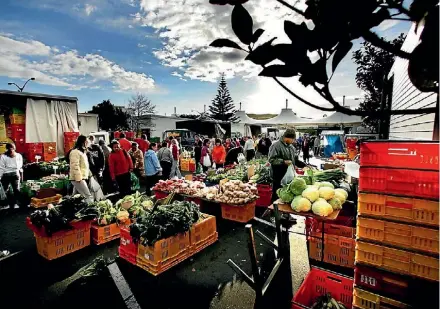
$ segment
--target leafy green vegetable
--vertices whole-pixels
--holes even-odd
[[[303,191],[307,188],[307,185],[304,179],[297,177],[295,177],[291,183],[289,185],[289,189],[293,195],[294,194],[296,196],[301,195]]]

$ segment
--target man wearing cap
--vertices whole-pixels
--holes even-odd
[[[289,166],[295,164],[295,150],[293,144],[295,140],[296,134],[295,130],[291,128],[288,128],[280,139],[276,141],[270,146],[268,156],[270,164],[271,162],[273,183],[272,186],[272,202],[278,199],[276,192],[281,187],[281,181],[286,173]]]

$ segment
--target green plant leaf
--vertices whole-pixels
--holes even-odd
[[[350,41],[341,41],[338,45],[335,52],[333,56],[332,63],[332,71],[336,71],[335,70],[340,62],[347,54],[351,49],[353,45],[354,44]]]
[[[235,5],[231,15],[232,28],[234,32],[241,42],[248,45],[252,42],[253,36],[253,21],[251,16],[247,10],[240,4]]]
[[[219,48],[223,47],[227,47],[232,48],[243,50],[238,44],[228,39],[215,39],[210,45],[210,46],[215,47],[219,47]]]
[[[256,30],[253,35],[252,42],[255,43],[258,41],[259,37],[263,34],[265,30],[264,30],[260,28]]]

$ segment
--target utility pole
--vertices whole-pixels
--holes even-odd
[[[288,99],[286,99],[286,109],[288,109]]]
[[[345,106],[345,95],[343,95],[343,102],[342,106]]]
[[[242,108],[242,103],[240,101],[239,106],[240,106],[239,108],[240,112]]]

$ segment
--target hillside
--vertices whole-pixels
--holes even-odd
[[[264,120],[272,118],[278,115],[276,114],[248,114],[247,113],[248,117],[258,120]]]

